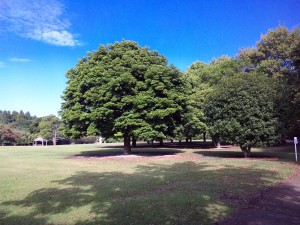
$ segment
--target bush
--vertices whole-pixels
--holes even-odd
[[[75,140],[75,144],[91,144],[96,142],[98,138],[99,137],[93,136],[89,136],[91,137],[82,137],[79,139]]]

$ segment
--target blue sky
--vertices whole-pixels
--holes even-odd
[[[210,1],[192,0],[171,0],[167,1],[151,0],[19,0],[0,0],[0,110],[29,111],[32,115],[43,116],[55,114],[60,110],[61,96],[66,86],[65,72],[69,69],[75,67],[78,59],[84,57],[87,51],[96,50],[100,44],[114,43],[123,39],[136,41],[142,46],[148,46],[166,56],[169,62],[183,71],[196,60],[208,62],[212,59],[224,55],[235,56],[240,49],[253,46],[268,29],[283,25],[291,29],[300,26],[300,0],[243,0],[214,0]]]

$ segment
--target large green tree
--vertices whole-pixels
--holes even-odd
[[[205,106],[205,113],[209,120],[210,130],[212,137],[218,138],[224,141],[239,145],[241,149],[244,153],[245,157],[249,157],[252,146],[265,145],[269,145],[277,141],[277,137],[276,132],[278,127],[274,104],[275,93],[274,92],[274,83],[269,79],[256,73],[243,73],[228,77],[224,77],[218,85],[214,87],[214,91],[210,93]]]
[[[212,90],[211,85],[213,79],[213,75],[211,73],[211,65],[196,61],[190,66],[185,73],[185,82],[188,88],[186,93],[188,94],[187,99],[188,106],[187,111],[184,115],[184,122],[179,129],[182,137],[186,137],[187,140],[193,137],[197,136],[202,133],[204,141],[206,141],[206,137],[207,127],[205,123],[205,116],[203,112],[203,103],[208,93]]]
[[[240,61],[226,56],[222,56],[222,57],[214,59],[208,64],[198,61],[193,63],[188,69],[185,74],[186,79],[186,83],[188,87],[188,101],[189,109],[188,113],[185,113],[184,116],[185,123],[183,123],[182,128],[183,134],[187,137],[192,137],[202,132],[204,141],[208,128],[206,122],[206,118],[204,112],[203,114],[204,103],[209,93],[213,91],[215,85],[217,85],[224,76],[232,76],[237,73],[242,71],[242,67],[243,63]]]
[[[65,124],[65,133],[73,138],[76,138],[87,135],[95,135],[100,134],[105,137],[111,137],[117,134],[122,133],[124,140],[124,153],[128,155],[131,151],[130,138],[149,139],[159,138],[162,139],[173,135],[176,126],[181,120],[181,114],[185,107],[184,85],[181,78],[181,73],[173,66],[167,66],[167,62],[166,58],[155,51],[151,51],[147,48],[140,47],[137,43],[130,41],[123,41],[105,46],[101,45],[98,50],[90,53],[78,62],[77,66],[67,72],[68,84],[63,96],[62,113],[62,119]]]
[[[275,29],[271,29],[264,35],[261,38],[257,43],[255,48],[245,49],[240,52],[239,57],[242,60],[249,63],[249,70],[264,74],[268,77],[275,80],[277,84],[275,87],[278,93],[276,105],[278,115],[279,115],[281,126],[280,132],[284,141],[286,135],[299,135],[300,121],[300,41],[300,35],[298,27],[290,31],[285,27],[280,26]],[[298,123],[298,134],[294,132],[297,130],[297,121]]]

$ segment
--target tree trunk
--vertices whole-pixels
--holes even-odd
[[[53,142],[54,147],[56,144],[56,138],[54,136],[52,140]]]
[[[132,147],[136,147],[137,145],[137,139],[133,137],[132,138]]]
[[[244,154],[244,156],[245,158],[249,158],[250,156],[251,151],[251,147],[249,146],[245,146],[247,147],[240,147]]]
[[[203,142],[206,143],[206,132],[203,132]]]
[[[191,144],[192,142],[192,137],[189,138],[190,142]]]
[[[161,137],[160,141],[160,145],[162,148],[163,144],[163,139]]]
[[[127,133],[125,133],[124,136],[124,154],[126,155],[131,154],[130,135]]]
[[[188,143],[189,139],[190,138],[186,137],[186,143]]]
[[[214,138],[213,137],[212,142],[215,148],[219,148],[217,149],[221,148],[220,142],[219,138]]]
[[[53,130],[53,135],[52,139],[54,147],[56,145],[57,133],[56,129]]]

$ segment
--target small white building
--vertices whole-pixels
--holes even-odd
[[[38,146],[40,142],[43,147],[45,143],[45,146],[47,146],[47,144],[48,140],[41,137],[39,137],[37,138],[33,141],[33,146]]]

